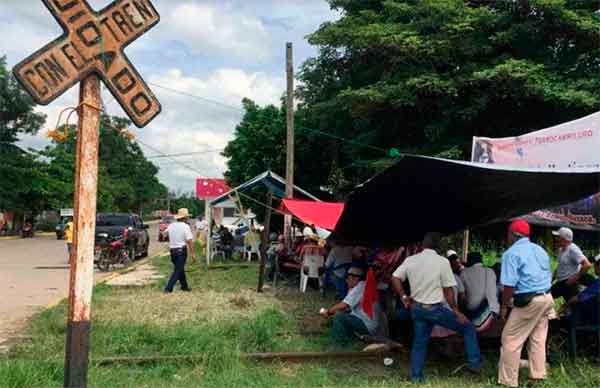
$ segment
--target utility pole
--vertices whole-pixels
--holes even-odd
[[[294,95],[293,53],[292,51],[292,42],[286,42],[286,63],[287,85],[286,108],[287,106],[287,137],[286,168],[286,198],[293,198],[294,184]],[[286,214],[284,220],[284,233],[286,246],[291,248],[292,238],[292,216]]]
[[[70,256],[69,304],[66,343],[64,387],[85,387],[87,383],[88,360],[90,345],[91,304],[94,273],[94,252],[97,188],[100,111],[101,102],[99,77],[91,75],[81,81],[80,88],[80,102],[76,152],[73,245]]]

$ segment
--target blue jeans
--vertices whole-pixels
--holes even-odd
[[[175,285],[179,280],[181,287],[182,290],[188,290],[189,288],[186,277],[185,272],[185,266],[187,258],[187,247],[182,247],[184,248],[170,249],[171,260],[174,266],[174,268],[166,287],[164,291],[172,292]]]
[[[413,344],[411,352],[411,379],[414,381],[420,381],[424,379],[423,371],[427,350],[428,344],[432,330],[435,325],[439,325],[459,333],[463,335],[466,350],[469,369],[479,370],[481,366],[481,356],[475,327],[470,322],[464,325],[459,323],[454,312],[450,310],[440,303],[427,308],[423,307],[419,304],[415,304],[412,309],[412,314],[414,329],[414,333]]]

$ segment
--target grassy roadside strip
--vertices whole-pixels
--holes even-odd
[[[411,386],[406,377],[408,372],[406,360],[397,359],[392,368],[373,362],[326,361],[305,364],[257,363],[244,360],[238,356],[243,352],[335,350],[328,341],[326,324],[315,313],[320,306],[329,304],[313,291],[303,295],[298,292],[296,285],[274,291],[268,288],[264,294],[255,294],[257,267],[253,265],[249,267],[207,271],[204,266],[195,266],[188,274],[193,293],[176,292],[168,295],[162,293],[165,280],[143,287],[112,287],[102,283],[95,288],[92,310],[92,349],[89,379],[89,387],[388,387]],[[38,315],[32,322],[30,332],[34,339],[16,346],[5,359],[0,359],[0,387],[62,387],[66,302]],[[427,368],[428,382],[424,387],[494,387],[497,356],[496,352],[488,355],[484,376],[475,378],[451,373],[462,361],[462,355],[450,360],[432,358]],[[584,362],[566,362],[553,368],[551,378],[542,387],[591,387],[600,384],[598,368]],[[93,359],[114,356],[186,355],[201,354],[201,361],[192,364],[164,363],[139,366],[118,365],[99,367]],[[160,272],[168,273],[171,267],[167,256],[150,259]]]

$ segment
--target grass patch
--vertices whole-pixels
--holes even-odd
[[[409,387],[407,358],[398,358],[392,367],[384,367],[380,362],[322,361],[308,364],[272,363],[253,363],[238,356],[243,352],[338,350],[329,343],[327,322],[316,314],[319,308],[330,304],[332,299],[323,299],[315,290],[301,295],[296,284],[274,290],[267,288],[263,294],[256,294],[257,266],[209,271],[201,265],[195,265],[188,274],[193,293],[174,292],[168,295],[161,293],[167,279],[141,287],[112,287],[102,284],[95,288],[92,310],[91,364],[89,370],[90,387],[328,387]],[[38,315],[32,322],[29,330],[34,340],[21,343],[12,349],[8,357],[0,359],[0,387],[62,387],[66,307],[65,302]],[[422,387],[495,387],[497,349],[488,354],[483,376],[475,378],[453,373],[454,369],[463,362],[460,355],[453,359],[430,357],[426,371],[429,381]],[[580,360],[576,363],[566,361],[553,367],[550,379],[542,387],[586,387],[600,385],[600,375],[593,364]],[[122,356],[185,355],[200,354],[202,359],[194,363],[159,363],[140,366],[116,365],[100,367],[92,361],[101,357]],[[159,270],[167,275],[172,266],[166,256],[151,260]],[[360,349],[358,343],[352,350]]]

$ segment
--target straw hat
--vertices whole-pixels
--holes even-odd
[[[177,213],[175,216],[176,219],[189,218],[190,216],[189,212],[187,208],[181,208],[179,209],[178,209]]]

